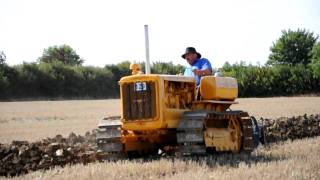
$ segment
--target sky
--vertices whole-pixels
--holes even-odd
[[[221,67],[226,61],[233,63],[244,61],[248,64],[265,64],[269,56],[272,43],[281,36],[282,30],[303,28],[320,35],[320,0],[199,0],[195,1],[185,0],[63,0],[0,0],[0,51],[4,51],[7,57],[7,63],[11,65],[20,64],[24,62],[35,62],[42,54],[44,49],[50,46],[66,44],[71,46],[85,61],[84,65],[98,66],[102,67],[107,64],[115,64],[127,60],[134,62],[141,62],[145,60],[144,24],[149,24],[149,35],[150,57],[151,62],[172,62],[176,64],[188,65],[181,57],[186,47],[192,46],[213,64],[215,68]]]

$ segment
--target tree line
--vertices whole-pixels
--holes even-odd
[[[261,66],[247,65],[243,62],[242,62],[231,65],[227,63],[223,66],[222,71],[225,76],[235,77],[238,80],[239,94],[240,97],[256,97],[279,96],[287,96],[305,94],[320,94],[320,76],[314,74],[319,73],[315,71],[309,66],[305,66],[300,64],[292,66],[287,65],[267,66]]]
[[[51,63],[42,62],[40,63],[25,63],[13,66],[9,66],[6,64],[0,64],[0,99],[3,100],[30,99],[82,99],[115,98],[119,98],[119,88],[118,81],[124,76],[131,75],[130,64],[129,60],[117,64],[107,65],[105,67],[81,66],[73,66],[56,61]],[[153,73],[162,74],[172,74],[181,73],[184,68],[182,65],[175,65],[171,62],[169,63],[157,62],[152,65],[151,70]],[[140,66],[144,67],[143,62]]]
[[[131,74],[130,68],[130,62],[126,61],[116,64],[107,65],[104,67],[82,66],[84,61],[69,45],[63,45],[59,46],[53,46],[45,49],[41,57],[35,62],[11,66],[6,63],[6,56],[4,52],[0,50],[0,100],[28,99],[70,99],[74,98],[78,99],[89,98],[119,98],[119,87],[118,82],[120,78]],[[239,97],[252,97],[281,96],[320,92],[320,43],[317,36],[313,33],[306,30],[299,29],[295,31],[289,30],[282,31],[282,36],[274,42],[270,48],[270,53],[268,62],[264,65],[248,65],[243,62],[233,64],[225,63],[223,67],[219,69],[225,76],[229,76],[237,78],[239,86]],[[154,62],[151,67],[152,73],[159,74],[178,74],[183,73],[185,67],[181,65],[176,65],[171,62],[167,63],[163,62]],[[144,70],[144,64],[140,62],[141,70]]]

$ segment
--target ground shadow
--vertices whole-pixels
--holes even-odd
[[[268,154],[262,154],[250,153],[252,154],[244,153],[235,154],[233,153],[224,152],[222,153],[216,152],[211,154],[202,156],[195,155],[187,156],[183,156],[155,155],[144,157],[137,158],[139,157],[137,157],[128,159],[131,161],[139,162],[143,163],[144,162],[150,162],[157,161],[163,159],[165,159],[173,162],[178,161],[183,161],[187,163],[194,162],[201,164],[205,164],[210,167],[220,166],[239,167],[239,164],[244,163],[249,166],[259,163],[264,163],[282,160],[286,159],[287,158]]]

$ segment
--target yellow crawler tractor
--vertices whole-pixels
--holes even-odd
[[[137,153],[144,154],[158,152],[159,149],[163,151],[171,150],[183,155],[204,155],[209,152],[213,152],[230,151],[236,153],[241,151],[252,152],[263,138],[263,133],[261,127],[254,118],[249,116],[247,112],[239,111],[233,111],[229,108],[232,104],[236,104],[235,100],[238,94],[238,85],[236,79],[229,77],[203,76],[197,89],[194,77],[174,75],[144,74],[138,73],[136,65],[133,65],[133,75],[124,77],[119,81],[120,87],[122,115],[118,117],[109,117],[101,120],[98,126],[97,142],[100,156],[111,157],[123,156]]]

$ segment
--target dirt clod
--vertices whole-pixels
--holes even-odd
[[[70,164],[82,163],[84,164],[96,161],[95,153],[96,151],[95,135],[95,131],[87,132],[85,136],[76,135],[71,132],[67,139],[60,135],[58,135],[53,138],[47,138],[42,140],[42,141],[30,143],[26,141],[14,141],[10,144],[0,144],[0,176],[14,176],[27,173],[33,171],[40,169],[48,169],[55,166],[64,166]]]
[[[319,136],[320,134],[320,114],[310,115],[309,116],[305,114],[306,115],[293,117],[287,118],[289,117],[283,117],[275,119],[259,119],[263,122],[265,130],[266,136],[266,141],[269,143],[280,141],[299,139],[308,137]]]
[[[57,135],[53,138],[47,138],[37,142],[19,141],[14,141],[10,144],[0,144],[0,176],[14,176],[29,173],[27,172],[43,169],[48,169],[57,166],[62,166],[80,163],[85,164],[97,161],[97,151],[96,138],[97,130],[93,130],[90,132],[86,132],[84,136],[82,136],[71,133],[66,138],[60,135]],[[284,117],[272,119],[260,119],[264,126],[266,137],[266,142],[271,143],[281,141],[299,139],[307,137],[320,136],[320,114],[316,114],[314,115],[306,115],[294,117]]]

